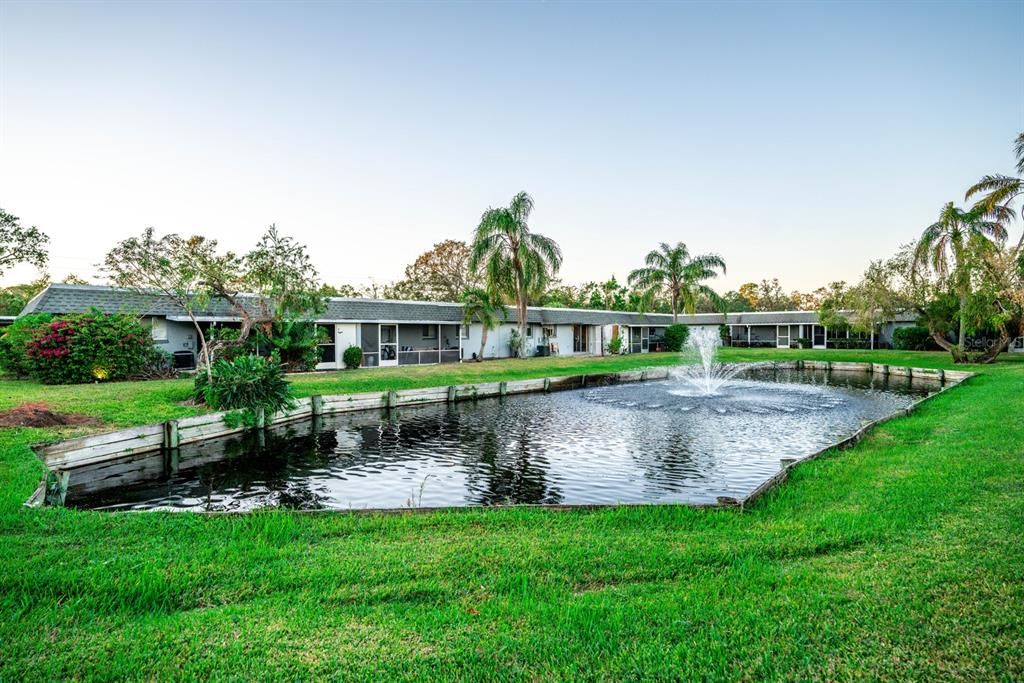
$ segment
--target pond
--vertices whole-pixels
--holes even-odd
[[[309,509],[372,509],[523,504],[712,503],[720,496],[743,498],[780,470],[781,459],[799,459],[848,437],[865,423],[896,413],[940,386],[933,382],[867,373],[748,369],[707,396],[679,379],[406,408],[335,415],[273,429],[182,447],[178,452],[141,455],[72,472],[65,504],[73,507],[110,510],[148,510],[245,511],[265,507]]]

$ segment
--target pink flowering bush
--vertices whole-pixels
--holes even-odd
[[[95,311],[87,314],[71,315],[55,319],[38,327],[26,346],[25,352],[32,377],[49,384],[67,384],[111,380],[121,380],[139,376],[145,372],[159,352],[155,349],[149,332],[136,317],[122,314],[108,315]]]

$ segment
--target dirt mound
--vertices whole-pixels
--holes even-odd
[[[43,427],[95,425],[102,424],[97,418],[79,414],[65,414],[54,412],[44,403],[24,403],[14,408],[0,412],[0,427]]]

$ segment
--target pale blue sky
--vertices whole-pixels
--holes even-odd
[[[525,188],[538,202],[532,226],[558,240],[565,252],[563,279],[572,282],[626,275],[657,242],[683,240],[695,251],[718,251],[730,265],[720,289],[776,275],[787,289],[810,289],[835,279],[855,280],[869,262],[913,238],[947,200],[962,200],[963,189],[985,172],[1012,171],[1011,141],[1024,127],[1024,3],[835,3],[481,4],[15,3],[0,0],[0,205],[52,235],[52,275],[90,275],[113,242],[151,225],[162,231],[199,232],[243,251],[270,221],[309,244],[325,281],[360,283],[394,280],[417,254],[444,238],[468,238],[481,212]],[[32,276],[24,267],[4,278],[7,283]]]

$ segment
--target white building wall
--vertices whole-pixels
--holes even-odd
[[[511,331],[517,327],[510,323],[504,323],[489,331],[483,356],[486,359],[511,357],[509,344],[511,337]],[[473,352],[479,354],[483,327],[480,323],[472,323],[470,327],[469,339],[462,339],[463,355],[463,360],[471,360]]]
[[[317,370],[321,370],[344,369],[344,365],[343,356],[345,349],[352,345],[359,346],[359,332],[360,328],[358,324],[350,323],[335,323],[335,362],[319,363],[316,367]]]
[[[558,346],[558,355],[565,356],[574,355],[573,346],[573,325],[558,325],[555,331],[555,336],[553,340]]]

